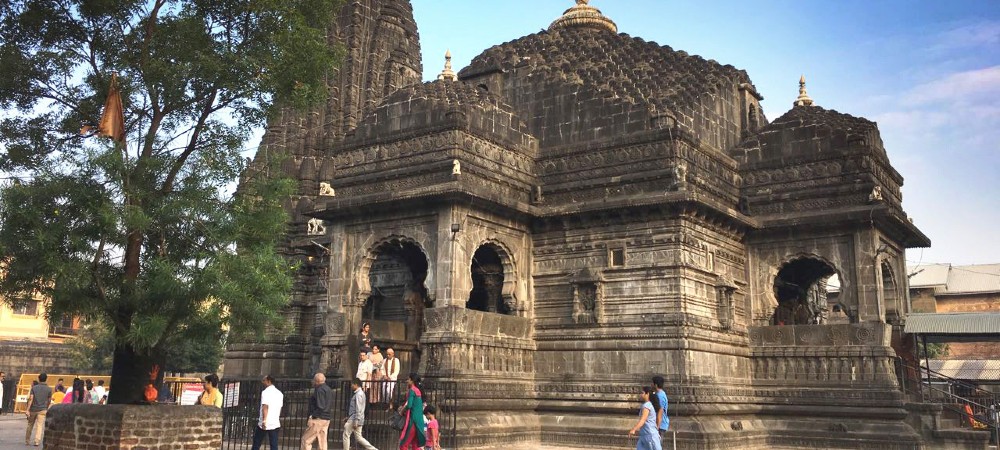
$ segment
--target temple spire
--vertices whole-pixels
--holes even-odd
[[[814,102],[808,95],[806,87],[806,83],[804,75],[801,75],[799,83],[799,96],[793,104],[793,106],[813,106]]]
[[[438,80],[451,81],[457,81],[457,74],[453,71],[452,62],[452,57],[450,49],[446,51],[445,58],[445,64],[444,68],[438,77]]]

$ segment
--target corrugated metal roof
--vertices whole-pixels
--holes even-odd
[[[950,294],[1000,292],[1000,264],[952,266],[948,276],[948,281],[944,293]]]
[[[965,380],[1000,381],[1000,360],[972,360],[968,359],[940,360],[930,359],[929,366],[931,370],[949,378],[960,379]]]
[[[930,313],[924,314],[912,313],[906,316],[905,332],[913,334],[965,335],[971,334],[990,335],[1000,336],[1000,313]]]
[[[924,288],[940,286],[946,286],[949,280],[950,264],[922,264],[915,266],[908,266],[907,270],[909,277],[909,288]]]

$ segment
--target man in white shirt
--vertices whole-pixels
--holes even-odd
[[[104,380],[98,380],[97,386],[94,387],[94,391],[97,395],[96,396],[99,402],[103,397],[108,394],[104,385]]]
[[[279,418],[281,409],[283,405],[283,394],[274,385],[274,379],[269,375],[264,377],[262,382],[265,388],[261,396],[261,402],[260,413],[257,426],[254,432],[252,450],[260,450],[264,437],[267,436],[269,441],[270,450],[278,450],[278,436],[280,428]]]
[[[386,359],[382,366],[385,368],[386,380],[389,381],[385,383],[385,393],[384,398],[386,402],[391,404],[394,403],[394,397],[396,385],[400,371],[401,364],[399,359],[395,357],[394,349],[388,348],[386,351]]]
[[[3,383],[5,380],[5,373],[1,371],[0,372],[0,411],[1,413],[3,408],[3,404],[4,392]]]
[[[363,385],[362,385],[367,397],[367,394],[372,390],[373,384],[371,379],[374,366],[368,357],[368,355],[363,348],[360,354],[360,360],[355,377],[362,381]]]

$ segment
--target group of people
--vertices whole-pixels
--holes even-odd
[[[93,381],[75,378],[69,388],[65,386],[63,378],[58,380],[54,388],[47,385],[48,375],[42,372],[34,383],[28,394],[26,415],[28,423],[25,434],[25,444],[39,446],[43,438],[45,419],[49,407],[55,404],[68,403],[106,404],[108,392],[104,385],[104,380],[99,380],[96,386]]]
[[[668,403],[667,395],[663,388],[664,380],[662,376],[653,376],[651,385],[642,387],[642,392],[640,396],[642,403],[639,412],[640,417],[637,423],[629,431],[629,437],[638,434],[637,450],[662,450],[662,440],[666,437],[666,433],[669,428],[669,418],[667,413]]]
[[[400,360],[396,356],[393,348],[387,348],[384,355],[379,345],[375,344],[370,324],[365,321],[359,333],[360,359],[355,377],[361,381],[369,402],[374,403],[390,403],[395,394],[395,388],[401,368]]]
[[[64,379],[59,379],[53,389],[52,400],[52,404],[71,403],[107,404],[107,390],[104,385],[104,380],[98,380],[96,386],[91,379],[83,380],[79,378],[74,378],[72,384],[68,389],[64,384]]]
[[[424,406],[420,375],[412,372],[407,379],[408,393],[406,403],[400,406],[397,411],[403,419],[398,448],[402,450],[440,450],[440,428],[436,419],[436,408],[432,405]],[[314,389],[309,401],[307,426],[300,441],[302,450],[311,450],[315,442],[320,450],[328,450],[327,436],[331,421],[334,395],[323,373],[317,373],[313,378]],[[280,430],[280,414],[284,401],[284,394],[274,385],[275,379],[268,375],[261,380],[265,388],[262,393],[259,414],[252,442],[252,450],[259,450],[266,438],[271,450],[278,450],[278,441]],[[356,377],[351,381],[352,396],[348,406],[347,418],[344,424],[342,437],[344,450],[349,450],[352,437],[364,450],[378,450],[361,434],[365,421],[365,414],[369,404],[363,381]]]

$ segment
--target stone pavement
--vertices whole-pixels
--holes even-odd
[[[24,433],[27,422],[24,414],[6,414],[0,415],[0,449],[7,450],[14,450],[36,448],[24,445]]]

